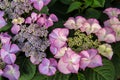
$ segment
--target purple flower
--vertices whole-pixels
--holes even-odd
[[[57,61],[53,58],[47,59],[48,58],[44,58],[42,61],[42,62],[39,66],[39,72],[42,74],[49,76],[51,76],[55,74],[57,65]]]
[[[20,76],[19,66],[15,64],[11,65],[6,65],[5,69],[3,69],[3,74],[1,75],[9,79],[10,80],[18,80]]]
[[[1,68],[0,71],[0,76],[2,76],[3,72]]]
[[[20,50],[16,44],[11,44],[10,42],[8,43],[3,44],[3,45],[0,51],[2,60],[6,63],[9,64],[13,64],[15,62],[16,58],[15,52],[16,53]]]
[[[99,41],[104,41],[110,43],[112,43],[116,41],[115,37],[115,33],[112,28],[108,27],[104,27],[106,28],[101,28],[96,34],[98,38]]]
[[[11,32],[14,34],[18,34],[18,33],[20,30],[20,26],[16,24],[15,23],[11,29]]]
[[[97,50],[95,49],[90,49],[86,51],[81,51],[79,55],[81,56],[80,64],[80,68],[84,70],[85,70],[86,67],[93,68],[100,66],[102,66],[102,59],[100,55],[98,53],[97,55]]]
[[[85,18],[81,16],[77,16],[76,18],[71,17],[65,22],[64,26],[69,29],[75,29],[75,30],[80,28],[83,27],[83,23],[87,20]]]
[[[1,33],[0,35],[0,39],[3,44],[10,42],[11,36],[7,34],[9,33],[6,32],[5,33]]]
[[[88,19],[83,25],[85,26],[80,28],[82,32],[86,32],[89,36],[89,34],[98,32],[101,28],[101,25],[100,27],[99,22],[95,19]]]
[[[52,0],[30,0],[31,3],[33,3],[34,8],[40,11],[43,7],[44,6],[45,6]]]
[[[67,37],[69,33],[69,30],[65,28],[57,28],[53,30],[52,33],[49,34],[49,38],[51,45],[53,45],[58,48],[59,48],[65,45],[67,40]]]
[[[79,67],[80,57],[81,56],[77,54],[69,48],[68,48],[66,52],[63,57],[61,57],[58,63],[58,70],[63,73],[65,74],[74,73],[78,73]]]
[[[7,24],[3,17],[4,16],[4,12],[2,11],[0,11],[0,28],[1,28]]]
[[[120,9],[114,8],[108,8],[104,10],[104,14],[105,12],[109,17],[110,18],[114,17],[118,17],[118,16],[120,13]]]

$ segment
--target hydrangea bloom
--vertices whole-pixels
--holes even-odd
[[[4,13],[3,11],[0,11],[0,28],[1,28],[7,24],[4,18],[3,19]]]
[[[15,62],[16,58],[15,53],[19,51],[19,49],[17,45],[16,44],[12,44],[9,42],[4,44],[3,45],[0,51],[0,54],[3,61],[8,64],[13,64]]]
[[[53,58],[47,59],[48,58],[44,58],[42,61],[42,62],[39,66],[39,71],[41,74],[45,74],[46,75],[51,76],[55,74],[57,65],[57,61]]]
[[[64,24],[65,27],[69,29],[75,29],[75,30],[80,28],[83,27],[84,27],[83,24],[86,20],[85,18],[81,16],[77,16],[76,18],[70,17]]]
[[[59,62],[58,63],[58,70],[63,73],[65,74],[74,73],[78,73],[79,68],[80,56],[73,51],[69,48],[68,47],[67,51],[66,51],[64,56],[60,58]]]
[[[86,51],[82,51],[78,54],[81,56],[80,64],[80,68],[84,70],[85,70],[86,67],[93,68],[100,66],[102,66],[102,59],[100,55],[98,54],[96,53],[98,53],[96,49],[90,49]]]
[[[54,46],[59,48],[65,45],[67,40],[67,37],[69,33],[69,30],[65,28],[64,29],[60,28],[57,28],[53,30],[52,33],[49,34],[49,38],[51,45],[55,45]]]
[[[108,58],[109,59],[111,59],[113,55],[113,51],[111,45],[107,44],[103,44],[99,46],[98,51],[100,54]]]
[[[3,71],[2,77],[3,76],[9,79],[10,80],[18,80],[20,76],[19,67],[18,65],[15,64],[11,65],[6,65],[5,69]]]
[[[119,17],[118,16],[120,13],[120,9],[114,8],[110,8],[112,7],[105,9],[104,12],[105,13],[109,16],[109,18],[115,17]]]

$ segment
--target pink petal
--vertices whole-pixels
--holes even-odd
[[[86,19],[85,18],[81,16],[77,16],[75,19],[75,21],[77,26],[76,30],[77,29],[84,27],[83,25],[86,21]]]
[[[34,23],[36,21],[38,17],[36,16],[38,16],[37,13],[33,12],[32,11],[31,18]]]
[[[100,66],[102,66],[102,59],[100,55],[96,55],[90,62],[90,65],[89,63],[88,67],[93,68]]]
[[[0,17],[3,17],[4,15],[4,11],[0,11]]]
[[[46,75],[51,76],[55,74],[57,70],[56,69],[55,67],[51,67],[50,66],[49,71]]]
[[[44,26],[47,28],[51,26],[53,26],[53,21],[51,20],[47,20],[46,19],[45,24]]]
[[[18,25],[13,25],[12,29],[11,27],[11,32],[14,34],[18,34],[18,33],[20,30],[20,26]]]
[[[19,48],[16,44],[12,44],[11,46],[10,53],[16,53],[21,50]]]
[[[50,47],[50,51],[51,51],[53,55],[57,54],[58,50],[58,48],[52,45]]]
[[[79,67],[79,62],[77,65],[69,64],[68,64],[67,68],[73,73],[78,73]]]
[[[80,68],[84,70],[85,70],[85,68],[89,65],[90,61],[89,59],[85,58],[81,58],[80,63]]]
[[[42,0],[45,6],[49,4],[51,0]]]
[[[33,22],[32,21],[31,17],[27,17],[25,21],[25,23],[29,24]]]
[[[52,21],[57,22],[58,20],[57,16],[55,14],[51,14],[49,17]]]
[[[14,63],[16,59],[16,55],[14,54],[9,54],[5,56],[3,60],[5,63],[10,64],[14,64]]]
[[[4,27],[7,23],[6,22],[4,19],[5,18],[0,17],[0,28]]]
[[[38,0],[40,1],[35,1],[33,4],[34,8],[40,11],[43,7],[44,4],[42,0]]]
[[[65,64],[62,58],[61,58],[58,63],[58,69],[61,73],[68,74],[72,72],[70,71],[69,71],[67,67],[68,65],[66,62]]]

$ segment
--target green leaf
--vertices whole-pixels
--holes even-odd
[[[60,2],[62,2],[64,4],[68,5],[72,3],[74,1],[72,0],[60,0]]]
[[[103,66],[92,69],[86,69],[85,74],[85,76],[86,80],[114,80],[115,76],[115,70],[113,65],[109,60],[103,59]]]
[[[47,76],[43,75],[38,72],[37,72],[33,78],[32,80],[69,80],[70,74],[66,75],[59,72],[58,72],[53,76]]]
[[[20,72],[21,74],[19,80],[31,80],[32,79],[34,75],[36,70],[36,66],[32,64],[29,60],[30,59],[28,59],[25,57],[18,57],[17,62],[19,63],[17,63],[20,67]]]
[[[113,44],[112,43],[112,47],[114,54],[117,54],[120,58],[120,42],[117,42]]]
[[[1,28],[0,31],[0,32],[9,30],[11,28],[12,24],[13,23],[8,22],[8,24]]]
[[[67,11],[67,13],[69,13],[75,10],[80,8],[82,4],[80,3],[82,2],[76,2],[78,1],[74,2],[69,6],[69,7]]]
[[[105,1],[106,0],[93,0],[93,4],[90,6],[95,7],[104,7]]]
[[[112,60],[113,63],[116,71],[116,77],[119,78],[120,78],[120,57],[118,55],[114,54]],[[119,53],[120,53],[120,52],[119,51]]]
[[[53,6],[56,2],[58,0],[51,0],[51,1],[48,6]]]
[[[49,14],[48,10],[49,12],[49,10],[47,6],[44,6],[40,12],[41,13]]]
[[[86,17],[89,18],[94,18],[99,19],[101,15],[101,12],[97,10],[92,8],[88,8],[85,13]]]
[[[87,7],[92,5],[93,1],[94,0],[84,0],[85,2],[85,6],[87,6]]]
[[[78,80],[86,80],[84,74],[83,74],[79,72],[77,75],[78,76]]]

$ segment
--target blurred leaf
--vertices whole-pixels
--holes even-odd
[[[119,78],[120,78],[120,57],[118,55],[114,54],[112,60],[113,63],[116,71],[116,77]],[[119,53],[120,53],[120,52],[119,51]]]
[[[47,76],[43,75],[38,72],[37,72],[33,78],[32,80],[69,80],[70,74],[66,75],[59,72],[55,72],[57,73],[53,76]]]
[[[85,14],[87,18],[94,18],[99,19],[101,15],[101,12],[95,9],[91,8],[90,8],[86,10]]]
[[[69,80],[78,80],[77,74],[73,74],[75,73],[71,74],[71,77],[70,75]]]
[[[40,12],[41,13],[49,14],[48,10],[49,12],[49,10],[47,6],[44,6]]]
[[[113,44],[112,43],[112,47],[114,54],[117,54],[120,58],[120,42],[117,42]]]
[[[12,26],[12,23],[8,22],[8,24],[1,28],[0,31],[0,32],[9,30]]]
[[[72,0],[60,0],[62,3],[68,5],[72,3],[74,1]]]
[[[86,80],[114,80],[115,76],[115,70],[113,65],[109,60],[105,59],[103,59],[103,66],[91,69],[86,69],[85,72],[85,76]]]
[[[31,80],[32,79],[34,75],[36,70],[36,66],[31,63],[30,61],[28,61],[30,60],[25,57],[21,57],[23,56],[19,57],[18,56],[17,61],[19,63],[17,63],[20,67],[20,72],[21,74],[19,80]]]
[[[106,0],[93,0],[92,8],[93,7],[104,7],[105,1]]]
[[[51,0],[51,2],[47,5],[49,6],[53,6],[56,2],[58,0]]]
[[[93,1],[94,0],[84,0],[85,2],[85,6],[87,6],[87,7],[92,5]]]
[[[86,80],[84,74],[83,74],[79,72],[77,75],[78,76],[78,80]]]
[[[67,13],[69,13],[75,10],[80,8],[82,4],[80,3],[82,2],[72,2],[74,3],[70,4],[69,9],[68,7]]]

